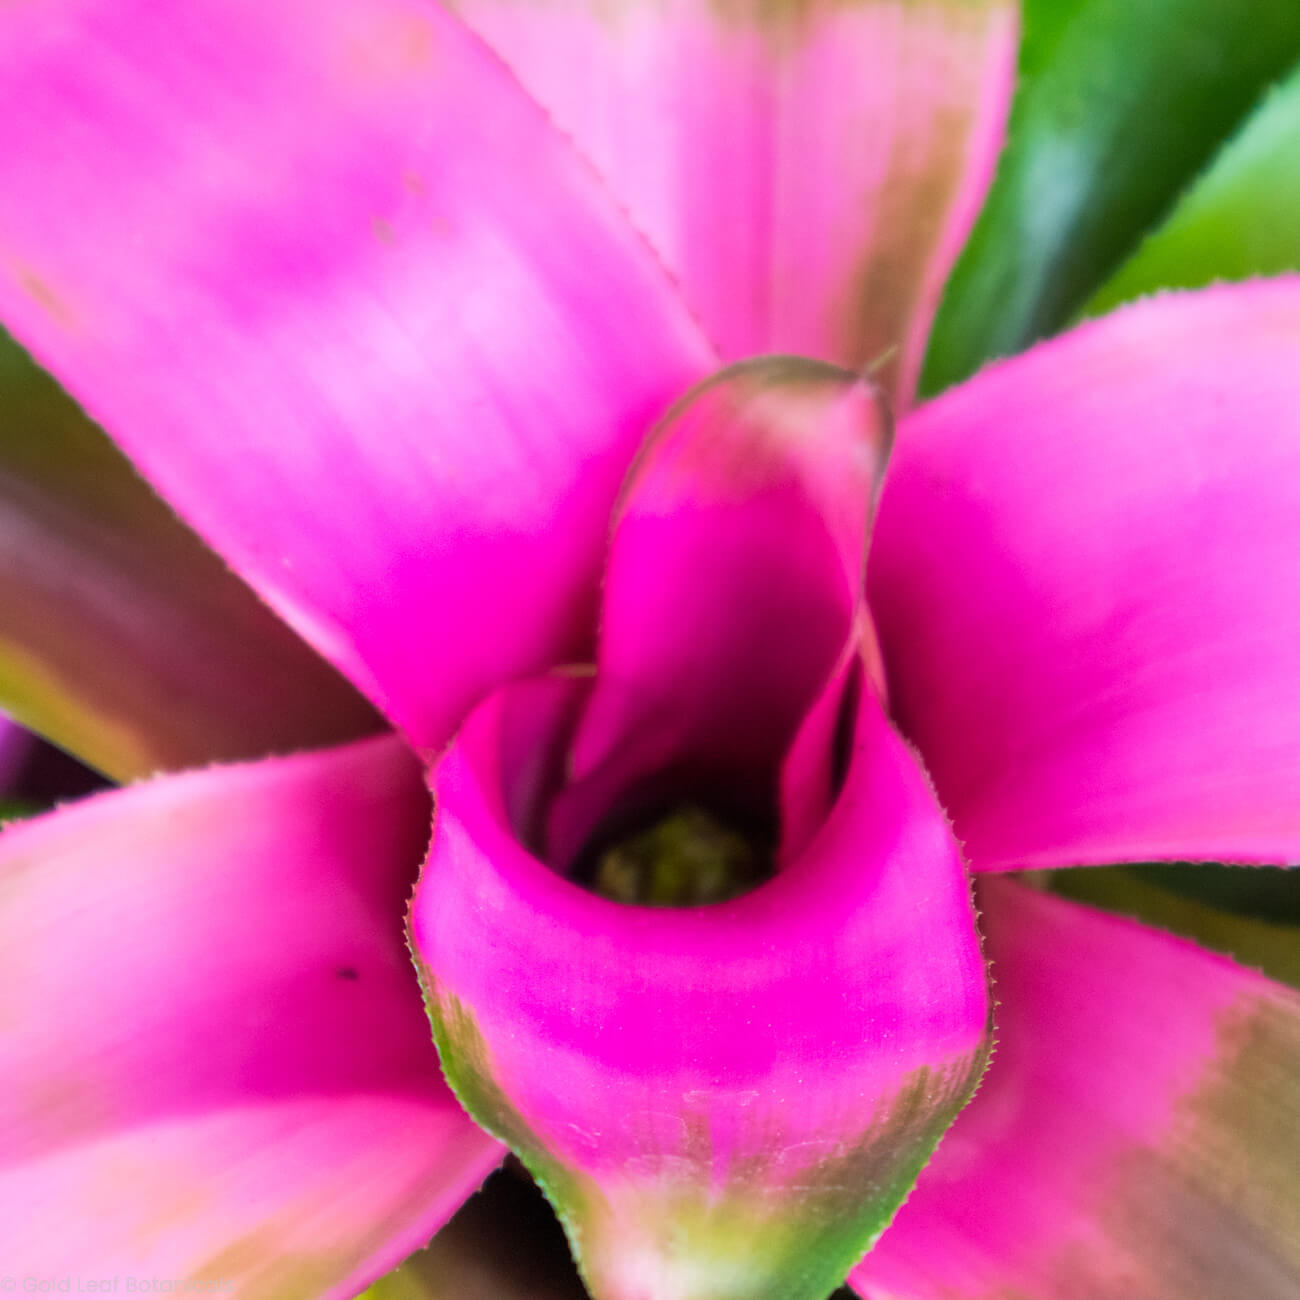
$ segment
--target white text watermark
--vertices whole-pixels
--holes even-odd
[[[204,1279],[127,1275],[107,1275],[50,1274],[46,1275],[0,1275],[0,1293],[7,1295],[95,1295],[181,1296],[234,1295],[236,1288],[235,1280],[223,1278]]]

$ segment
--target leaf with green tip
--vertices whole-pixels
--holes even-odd
[[[1009,145],[980,219],[950,281],[931,339],[921,387],[930,394],[957,382],[994,356],[1011,354],[1063,324],[1161,216],[1273,81],[1283,76],[1300,53],[1300,6],[1292,0],[1143,0],[1027,0],[1019,93],[1012,110]]]
[[[127,780],[151,771],[328,744],[380,729],[379,718],[344,679],[298,639],[164,505],[74,402],[0,331],[0,609],[0,701],[17,719],[116,779]]]
[[[1296,1300],[1300,1280],[1300,994],[1186,941],[997,876],[978,888],[986,945],[999,992],[997,1054],[977,1097],[957,1121],[896,1221],[853,1277],[862,1296],[877,1300]]]
[[[1187,192],[1166,222],[1145,240],[1118,272],[1089,300],[1084,313],[1093,316],[1150,291],[1171,287],[1198,287],[1219,279],[1242,279],[1300,269],[1300,83],[1299,64],[1284,83],[1273,91],[1222,151],[1202,178]]]
[[[682,909],[622,906],[586,892],[530,855],[498,813],[492,762],[518,750],[504,727],[521,698],[498,697],[474,715],[437,769],[438,825],[409,919],[435,1037],[448,1079],[466,1111],[517,1152],[557,1208],[594,1297],[613,1300],[822,1300],[885,1228],[952,1119],[970,1097],[986,1060],[987,1004],[966,879],[928,784],[868,693],[862,702],[845,786],[821,833],[798,860],[753,892],[731,902]],[[519,773],[500,770],[506,804]]]
[[[874,378],[900,407],[910,404],[937,298],[992,177],[1014,84],[1019,0],[670,0],[652,4],[583,0],[521,4],[516,0],[452,0],[450,6],[489,42],[590,160],[668,266],[726,362],[766,353],[794,353],[857,368],[871,364]]]

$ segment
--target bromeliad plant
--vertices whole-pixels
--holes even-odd
[[[1295,861],[1300,843],[1300,278],[1158,296],[1076,329],[912,409],[937,296],[993,174],[1013,79],[1019,16],[1009,0],[646,0],[640,3],[383,0],[23,0],[0,13],[0,316],[158,491],[160,502],[53,383],[16,351],[4,353],[2,681],[21,715],[120,780],[186,767],[9,828],[1,839],[0,1262],[13,1277],[152,1278],[275,1300],[354,1295],[424,1243],[512,1148],[551,1198],[597,1300],[819,1300],[846,1278],[870,1300],[1291,1298],[1300,1282],[1300,997],[1222,956],[1006,878],[1007,872],[1144,860]],[[1046,327],[1020,296],[990,333],[1018,345]],[[1029,52],[1070,44],[1049,22]],[[1071,197],[1043,186],[1044,223]]]

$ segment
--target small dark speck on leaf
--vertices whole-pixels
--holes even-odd
[[[337,968],[336,974],[339,979],[350,981],[357,981],[359,978],[359,973],[354,967],[348,966]]]

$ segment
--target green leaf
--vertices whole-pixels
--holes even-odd
[[[1184,936],[1292,986],[1300,987],[1300,926],[1294,913],[1295,891],[1288,886],[1300,884],[1300,871],[1282,872],[1250,867],[1209,867],[1187,864],[1161,864],[1152,866],[1068,869],[1052,873],[1049,888],[1063,896],[1136,918],[1158,928]],[[1287,894],[1270,917],[1262,916],[1268,895]],[[1235,910],[1226,910],[1205,900],[1217,896]],[[1250,912],[1241,910],[1245,897],[1251,898]]]
[[[16,820],[20,820],[33,815],[40,810],[36,805],[25,801],[0,798],[0,825]]]
[[[1198,287],[1219,279],[1236,280],[1300,269],[1300,69],[1298,65],[1284,84],[1271,93],[1224,148],[1207,171],[1182,198],[1167,221],[1141,244],[1137,251],[1088,303],[1085,314],[1098,314],[1156,289],[1176,287]]]
[[[1163,215],[1271,84],[1287,72],[1300,54],[1300,4],[1290,0],[1026,0],[1020,86],[1011,116],[1009,144],[979,222],[950,281],[932,336],[922,383],[930,394],[964,378],[992,357],[1014,353],[1065,323]]]
[[[379,719],[358,694],[264,607],[149,489],[106,437],[7,335],[0,331],[0,708],[114,779],[124,780],[162,769],[337,742],[380,728]]]
[[[1278,867],[1252,867],[1212,864],[1154,863],[1130,868],[1137,878],[1219,910],[1276,923],[1300,926],[1300,870]]]

